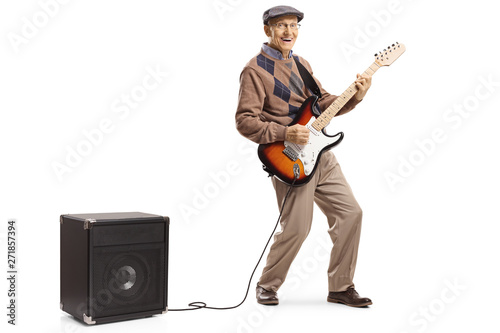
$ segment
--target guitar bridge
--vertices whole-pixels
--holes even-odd
[[[293,161],[296,161],[298,158],[298,154],[291,146],[287,146],[283,151],[284,154]]]

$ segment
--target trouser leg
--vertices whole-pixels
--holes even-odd
[[[298,187],[294,187],[291,191],[285,205],[281,219],[281,230],[275,234],[273,243],[268,254],[266,266],[264,267],[262,275],[258,283],[260,286],[267,290],[277,291],[284,281],[293,260],[296,256],[303,242],[310,231],[313,213],[315,182],[313,178],[308,184]],[[272,180],[276,192],[279,209],[290,186],[285,184],[273,177]]]
[[[356,265],[361,228],[362,215],[362,211],[354,196],[350,187],[347,182],[335,157],[330,153],[325,153],[318,167],[319,178],[315,193],[315,202],[327,217],[329,226],[328,232],[331,238],[333,243],[328,270],[328,279],[329,291],[344,291],[350,287],[354,287],[353,279]]]

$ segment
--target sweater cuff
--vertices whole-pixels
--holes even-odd
[[[278,125],[277,128],[276,137],[276,141],[285,141],[286,139],[286,133],[287,127],[282,125]]]
[[[362,101],[363,101],[363,99],[361,100],[357,100],[355,96],[354,96],[346,103],[347,104],[345,105],[350,104],[348,105],[354,107]]]

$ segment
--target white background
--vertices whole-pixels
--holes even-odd
[[[1,266],[6,273],[6,235],[8,218],[18,220],[18,326],[7,325],[7,279],[0,284],[1,326],[9,331],[35,329],[39,332],[81,332],[87,328],[59,310],[59,214],[136,211],[170,216],[169,308],[181,308],[193,301],[204,301],[213,306],[230,306],[242,301],[249,276],[278,216],[274,192],[256,157],[256,145],[241,137],[233,125],[241,69],[266,40],[260,19],[264,10],[282,1],[209,0],[177,1],[69,1],[52,8],[51,17],[43,12],[44,1],[5,1],[0,5],[1,39],[0,87],[1,201]],[[484,330],[496,326],[498,290],[498,205],[499,81],[498,13],[491,0],[466,1],[287,1],[306,14],[293,52],[306,58],[327,91],[339,95],[373,60],[374,53],[397,41],[406,45],[408,51],[390,67],[379,69],[367,97],[354,111],[331,122],[330,131],[343,131],[347,137],[334,151],[365,213],[355,283],[360,295],[372,298],[374,304],[365,310],[327,303],[325,242],[328,246],[326,218],[317,210],[312,230],[280,291],[281,305],[270,308],[256,305],[253,280],[248,300],[238,309],[226,311],[203,310],[170,313],[152,318],[92,327],[92,331],[245,332],[302,332],[307,330],[349,332],[381,331],[399,333]],[[127,113],[116,112],[122,97],[138,91],[150,68],[169,74]],[[58,177],[53,164],[67,164],[68,150],[86,146],[88,154]],[[93,132],[107,118],[113,128],[89,146],[84,131]],[[429,145],[434,130],[441,130],[443,141]],[[348,57],[340,47],[349,44],[358,51]],[[386,178],[388,173],[401,177],[391,187]],[[29,32],[26,25],[35,21],[39,27]],[[458,106],[468,114],[458,119]],[[416,142],[427,142],[423,152]],[[401,166],[411,159],[414,166]]]

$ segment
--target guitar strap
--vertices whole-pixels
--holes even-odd
[[[296,56],[293,56],[293,57],[298,68],[300,74],[303,81],[306,86],[312,93],[320,98],[322,97],[320,90],[316,82],[304,65],[302,65]]]

